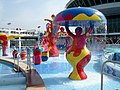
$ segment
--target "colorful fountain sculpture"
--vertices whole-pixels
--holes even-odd
[[[18,51],[16,47],[14,46],[13,45],[13,50],[12,54],[14,59],[17,58],[18,58]]]
[[[48,46],[49,45],[48,38],[48,37],[44,35],[43,34],[42,39],[41,45],[44,50],[42,53],[42,61],[47,61],[49,57],[49,53]]]
[[[57,46],[56,47],[57,38],[57,34],[56,33],[59,29],[59,27],[57,26],[53,26],[52,22],[53,24],[53,21],[48,19],[44,19],[44,20],[50,22],[46,24],[46,30],[47,28],[46,34],[48,38],[49,46],[48,44],[49,51],[49,55],[50,57],[54,57],[59,56],[59,52]],[[52,15],[51,18],[54,19],[55,15]]]
[[[20,54],[21,60],[25,60],[27,56],[27,50],[24,48],[23,47]]]
[[[2,45],[3,51],[3,56],[8,56],[8,54],[6,53],[7,43],[8,45],[8,40],[11,40],[15,38],[22,37],[19,35],[14,34],[8,35],[5,33],[0,33],[0,41]]]
[[[36,46],[38,45],[34,46],[33,53],[33,62],[35,65],[40,64],[41,64],[42,60],[42,56],[43,48],[40,46]]]
[[[82,7],[78,8],[70,8],[60,12],[60,13],[57,14],[53,22],[54,26],[55,25],[65,26],[67,32],[70,37],[72,37],[73,41],[72,42],[72,46],[68,49],[66,53],[66,57],[68,61],[72,66],[73,67],[73,71],[70,73],[69,78],[75,80],[83,80],[87,78],[87,76],[84,70],[84,68],[88,63],[89,62],[91,57],[91,53],[86,46],[86,40],[92,32],[93,33],[98,32],[99,28],[98,26],[102,26],[105,27],[106,23],[106,19],[102,13],[95,9],[89,8]],[[77,27],[74,32],[77,34],[73,34],[69,29],[69,26],[77,26]],[[105,28],[103,28],[102,31],[105,32]]]

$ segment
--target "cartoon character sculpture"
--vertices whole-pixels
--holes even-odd
[[[13,47],[13,53],[12,51],[13,58],[17,58],[18,52],[17,48],[14,46]]]
[[[3,56],[8,56],[8,54],[6,53],[7,43],[8,45],[8,40],[11,40],[15,38],[21,37],[21,36],[13,34],[9,35],[8,35],[5,33],[0,33],[0,41],[2,44],[3,52]]]
[[[43,49],[41,46],[34,46],[33,55],[33,63],[36,65],[41,63],[42,61],[42,56],[41,58]]]
[[[102,13],[97,10],[90,8],[81,7],[79,8],[71,8],[64,10],[58,14],[56,16],[53,22],[53,23],[57,25],[61,25],[65,26],[67,32],[70,37],[72,37],[73,40],[72,45],[67,51],[66,56],[68,62],[72,65],[73,69],[74,70],[70,73],[69,78],[75,80],[82,80],[87,78],[87,76],[84,71],[84,67],[87,65],[90,60],[91,54],[89,50],[87,49],[86,44],[86,39],[92,31],[93,29],[94,31],[94,25],[97,26],[99,26],[101,24],[105,25],[106,23],[106,19]],[[76,35],[74,34],[69,30],[69,26],[77,26],[77,28],[75,30]],[[83,31],[88,31],[85,33],[81,32]],[[104,29],[103,31],[105,31]]]
[[[41,44],[43,49],[44,47],[44,51],[42,53],[42,61],[47,61],[49,56],[49,52],[48,47],[49,44],[47,36],[43,35],[42,37],[42,41]]]
[[[59,31],[57,32],[59,40],[59,41],[58,45],[59,49],[63,50],[66,49],[66,48],[68,44],[67,43],[67,39],[66,39],[68,36],[67,32],[65,31],[64,27],[60,27]]]
[[[46,34],[48,38],[49,46],[48,44],[49,52],[49,56],[52,57],[59,56],[59,52],[57,46],[56,47],[57,38],[57,34],[56,33],[59,28],[60,27],[55,26],[55,28],[52,23],[53,23],[52,20],[46,19],[43,20],[50,22],[46,24],[47,31]],[[54,19],[55,15],[50,16],[53,18],[51,19]]]
[[[20,56],[22,60],[26,59],[27,51],[25,48],[22,48],[20,55]]]
[[[2,44],[3,52],[3,56],[8,56],[7,52],[6,54],[7,41],[7,35],[5,34],[0,34],[0,40]]]
[[[89,35],[92,31],[92,30],[90,27],[87,33],[82,35],[82,29],[81,27],[77,27],[75,30],[76,35],[70,32],[68,25],[67,25],[65,26],[68,34],[70,36],[73,38],[72,47],[70,48],[69,49],[66,54],[66,57],[69,63],[73,66],[73,70],[69,76],[71,79],[82,79],[82,80],[87,78],[87,77],[84,71],[84,68],[90,60],[91,55],[89,50],[87,49],[86,44],[86,40]],[[74,61],[75,59],[75,63]]]
[[[58,35],[61,36],[62,35],[67,36],[67,32],[65,32],[64,27],[60,27],[60,32],[58,32]]]
[[[69,36],[67,36],[66,39],[66,53],[67,51],[71,46],[71,39],[73,39]]]

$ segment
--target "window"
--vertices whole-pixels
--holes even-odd
[[[103,4],[107,3],[107,0],[100,0],[102,1],[102,5]]]
[[[84,4],[85,3],[88,8],[90,5],[88,1],[89,0],[84,0]]]
[[[108,16],[107,18],[108,24],[107,22],[108,32],[109,33],[117,32],[115,33],[120,32],[120,15],[115,15],[113,16]]]
[[[97,5],[101,4],[100,0],[95,0]]]
[[[108,0],[108,3],[110,3],[114,2],[114,0]]]

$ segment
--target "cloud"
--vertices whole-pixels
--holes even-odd
[[[14,4],[20,4],[28,1],[30,0],[14,0],[14,2],[13,0]]]
[[[0,20],[1,22],[3,11],[3,6],[1,0],[0,2]]]
[[[42,30],[45,30],[46,28],[45,24],[47,23],[43,20],[46,18],[51,19],[51,15],[53,14],[57,15],[56,14],[60,12],[60,11],[65,9],[65,6],[68,1],[60,0],[62,1],[56,0],[13,0],[11,1],[3,1],[5,2],[1,4],[4,4],[5,8],[4,9],[4,14],[2,18],[4,19],[4,23],[8,22],[8,21],[12,23],[11,26],[14,27],[21,27],[26,29],[27,28],[31,29],[35,28],[39,25],[40,25]],[[2,5],[0,5],[1,9],[0,8],[1,12],[3,9]],[[0,11],[0,15],[1,17],[1,13]]]

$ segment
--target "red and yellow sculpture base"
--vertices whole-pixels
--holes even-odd
[[[26,59],[26,56],[27,52],[28,51],[24,50],[20,53],[20,56],[22,60]]]
[[[52,57],[58,57],[59,56],[59,52],[56,45],[52,47],[49,52],[49,56]]]
[[[40,64],[42,61],[41,55],[35,55],[37,56],[33,56],[33,63],[36,65]]]
[[[15,50],[12,52],[13,58],[17,58],[18,50]]]
[[[90,60],[90,55],[91,57],[90,52],[86,47],[86,45],[81,51],[80,55],[79,55],[75,57],[74,54],[76,52],[67,52],[66,56],[68,61],[72,66],[73,67],[73,71],[70,73],[69,78],[73,80],[83,80],[87,78],[87,76],[84,71],[84,68]]]

